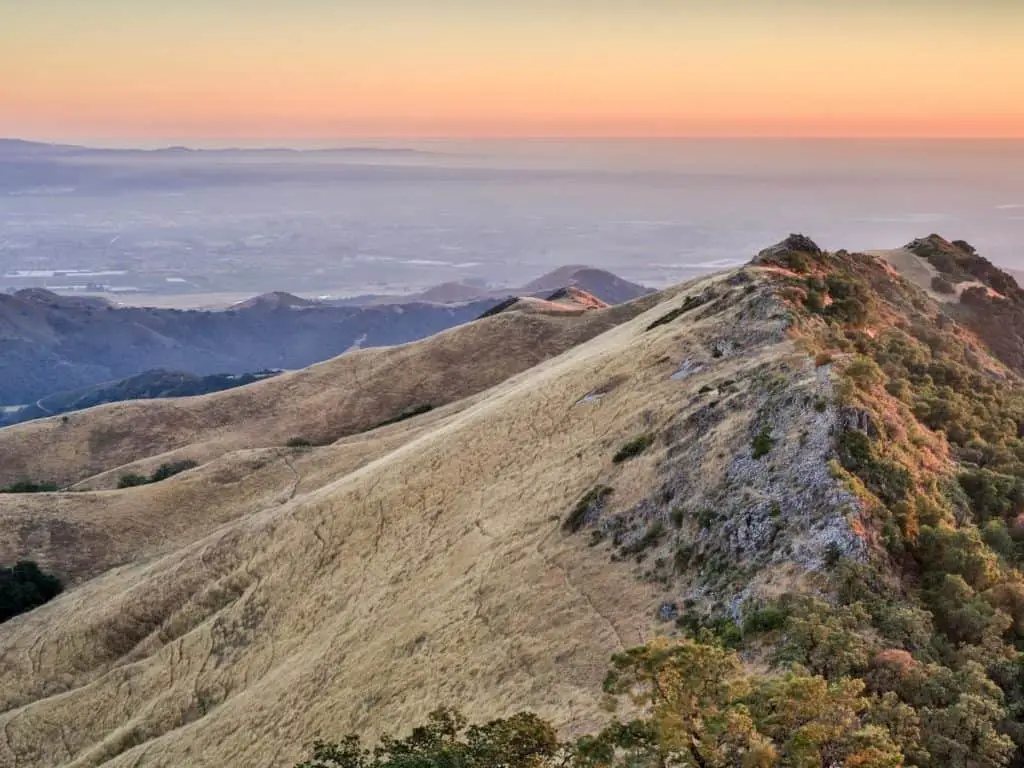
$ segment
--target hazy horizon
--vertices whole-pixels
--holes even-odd
[[[641,136],[627,135],[587,136],[536,135],[518,136],[431,136],[410,134],[406,136],[356,135],[349,136],[296,138],[285,136],[204,137],[200,136],[136,137],[70,136],[60,138],[26,135],[0,135],[0,141],[20,141],[29,143],[72,146],[90,149],[137,151],[178,148],[198,150],[217,150],[238,149],[251,151],[281,149],[298,151],[363,148],[414,149],[428,150],[436,146],[511,145],[518,144],[587,145],[606,144],[737,143],[762,142],[772,144],[892,144],[1024,144],[1024,136],[877,136],[837,135],[833,136],[795,135],[663,135]]]
[[[896,247],[931,232],[968,240],[995,263],[1024,269],[1024,141],[968,140],[681,140],[592,140],[376,141],[375,148],[420,149],[424,152],[360,152],[307,155],[107,152],[0,156],[0,289],[39,283],[79,291],[89,281],[146,294],[255,294],[278,289],[308,296],[414,292],[441,282],[467,280],[512,287],[565,264],[587,264],[657,288],[740,263],[792,232],[804,232],[828,248],[867,249]],[[3,278],[18,271],[122,272],[76,282]],[[355,140],[342,146],[370,147]]]

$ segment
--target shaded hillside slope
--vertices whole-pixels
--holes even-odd
[[[221,391],[248,384],[275,375],[280,371],[266,371],[242,374],[217,374],[202,376],[179,371],[153,370],[113,382],[108,382],[77,390],[58,393],[42,398],[24,408],[6,413],[0,413],[0,427],[110,403],[115,403],[130,400],[196,396]]]
[[[1006,364],[1019,373],[1024,373],[1024,290],[1018,284],[1012,271],[1001,270],[977,252],[974,247],[962,240],[949,241],[933,233],[927,237],[917,239],[900,249],[876,252],[901,274],[924,289],[930,297],[947,305],[944,309],[945,313],[976,333],[986,346]]]

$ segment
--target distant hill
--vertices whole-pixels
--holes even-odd
[[[608,304],[616,304],[623,303],[653,292],[650,288],[625,280],[608,271],[584,266],[566,266],[548,273],[526,284],[520,293],[532,295],[551,292],[566,287],[576,288],[595,297]]]
[[[313,300],[302,298],[286,292],[275,291],[270,293],[263,294],[235,304],[231,308],[236,310],[247,309],[255,309],[272,310],[282,308],[305,308],[318,306],[319,303]]]
[[[581,314],[587,311],[598,309],[605,309],[611,306],[590,294],[575,287],[562,288],[543,298],[532,296],[511,297],[485,312],[481,317],[489,317],[504,312],[515,311],[527,313],[555,315],[570,314]]]
[[[145,149],[133,148],[109,148],[30,141],[11,138],[0,138],[0,157],[25,158],[82,156],[95,155],[103,156],[162,155],[255,155],[278,154],[356,154],[379,155],[437,154],[416,149],[403,147],[348,146],[307,149],[299,149],[284,147],[234,147],[205,149],[182,146],[171,146]]]
[[[283,294],[260,297],[223,312],[110,306],[106,302],[65,297],[37,289],[0,297],[0,404],[23,405],[51,395],[137,375],[151,369],[182,371],[202,376],[217,374],[240,374],[269,369],[296,369],[333,357],[355,347],[392,345],[420,339],[475,318],[498,302],[492,298],[455,306],[423,303],[367,307],[340,307],[315,304]]]
[[[571,288],[594,297],[599,305],[618,304],[651,293],[650,289],[631,283],[605,271],[583,267],[567,267],[548,274],[515,291],[491,291],[472,285],[449,283],[413,296],[376,299],[355,305],[314,301],[280,291],[260,295],[221,311],[186,310],[115,306],[103,299],[59,295],[38,287],[0,296],[0,370],[0,405],[27,405],[60,393],[77,393],[154,370],[186,372],[200,377],[223,374],[239,375],[269,369],[298,369],[356,348],[399,344],[420,339],[476,318],[514,294],[544,299],[558,289]],[[107,402],[124,399],[109,393]],[[29,409],[22,416],[38,413]]]
[[[217,374],[204,376],[178,371],[152,370],[120,380],[68,392],[59,393],[39,399],[20,410],[0,414],[0,427],[88,408],[99,405],[134,400],[198,396],[242,386],[277,375],[279,371],[265,371],[241,374]]]
[[[532,296],[541,298],[561,288],[572,287],[580,289],[607,304],[621,304],[654,292],[651,288],[625,280],[606,270],[577,265],[571,265],[556,269],[519,287],[490,289],[476,284],[457,282],[446,282],[418,293],[403,295],[369,294],[331,302],[340,305],[352,305],[361,306],[391,304],[412,301],[447,303],[490,298],[505,299],[512,296]]]

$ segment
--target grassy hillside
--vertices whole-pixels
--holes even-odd
[[[281,446],[296,438],[319,446],[368,429],[419,405],[441,406],[488,388],[638,313],[650,299],[640,299],[640,303],[587,313],[585,317],[512,314],[441,333],[421,343],[357,351],[309,368],[206,397],[120,403],[0,430],[0,452],[5,458],[0,470],[0,487],[25,479],[57,483],[63,486],[115,469],[149,473],[160,462],[183,457],[203,461],[235,449]],[[163,456],[187,448],[188,456]],[[128,464],[148,459],[141,467]]]
[[[1020,533],[1024,391],[1017,373],[941,303],[879,256],[822,252],[806,239],[793,239],[761,254],[754,264],[621,307],[567,315],[510,310],[411,346],[355,353],[298,373],[194,400],[109,406],[0,432],[0,449],[18,463],[15,479],[37,460],[37,477],[109,490],[128,469],[189,457],[201,466],[159,483],[120,490],[0,496],[2,558],[32,557],[73,585],[57,599],[0,626],[0,765],[291,765],[317,736],[404,731],[439,706],[458,706],[476,721],[533,709],[568,738],[599,728],[609,720],[602,684],[611,654],[666,634],[699,639],[703,648],[738,648],[740,657],[693,650],[736,686],[725,703],[731,723],[749,711],[764,746],[794,762],[801,748],[779,708],[822,686],[822,712],[843,713],[829,738],[814,736],[816,766],[858,755],[858,766],[1007,766],[1022,742]],[[373,428],[423,402],[439,406],[418,416]]]

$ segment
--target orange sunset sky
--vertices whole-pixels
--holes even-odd
[[[351,136],[979,136],[1024,137],[1024,0],[860,0],[520,0],[513,2],[454,0],[335,0],[0,0],[0,136],[61,140],[164,137],[306,139]]]

